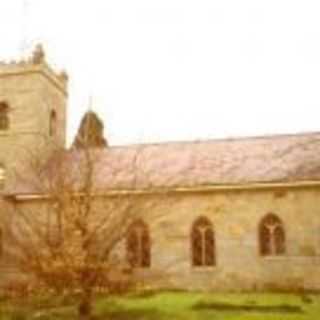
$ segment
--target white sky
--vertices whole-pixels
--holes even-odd
[[[49,61],[59,68],[65,68],[70,76],[70,89],[68,131],[68,141],[73,138],[82,115],[88,106],[89,95],[94,97],[94,108],[105,122],[106,136],[111,144],[203,139],[235,136],[318,131],[320,126],[320,1],[252,0],[112,0],[25,0],[27,9],[23,15],[23,0],[0,0],[0,58],[11,59],[30,52],[34,44],[40,41],[44,43]]]

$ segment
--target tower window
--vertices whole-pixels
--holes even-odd
[[[6,178],[6,172],[5,168],[3,164],[0,164],[0,189],[4,187],[5,182]]]
[[[9,128],[9,108],[8,106],[5,102],[1,102],[0,105],[0,129],[1,131],[10,129]]]
[[[285,232],[283,224],[279,217],[273,214],[268,214],[261,220],[259,228],[259,232],[260,254],[263,256],[277,255],[281,255],[285,253]]]
[[[4,230],[0,229],[0,259],[3,255],[3,231]]]
[[[215,245],[214,232],[213,227],[210,221],[205,217],[199,217],[194,223],[192,227],[191,236],[192,261],[193,266],[211,266],[215,265]]]
[[[143,221],[139,220],[133,223],[129,228],[127,236],[127,255],[129,264],[133,267],[150,267],[151,261],[151,255],[150,250],[151,248],[149,231],[147,225]]]
[[[57,126],[57,115],[55,111],[53,109],[50,114],[49,130],[49,134],[50,136],[54,136],[56,132]]]

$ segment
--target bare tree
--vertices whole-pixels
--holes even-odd
[[[51,158],[44,164],[38,152],[29,152],[30,163],[20,172],[15,173],[17,182],[29,191],[22,196],[16,195],[8,197],[6,203],[6,214],[3,220],[4,230],[6,241],[9,245],[4,246],[4,254],[23,274],[27,274],[35,283],[58,292],[69,290],[79,292],[80,300],[78,307],[79,316],[86,319],[90,318],[92,302],[96,287],[104,280],[105,286],[112,273],[123,270],[128,267],[121,258],[124,241],[128,228],[151,204],[133,192],[136,187],[137,175],[137,163],[139,159],[139,150],[135,153],[125,171],[132,176],[131,192],[116,190],[112,190],[102,193],[96,182],[100,172],[102,160],[107,150],[91,146],[85,143],[81,143],[81,148],[68,150],[57,150]],[[116,166],[110,169],[114,175],[121,175]]]

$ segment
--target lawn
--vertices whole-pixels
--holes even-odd
[[[156,293],[132,294],[120,297],[114,296],[107,298],[100,298],[95,301],[94,312],[96,319],[129,320],[146,320],[150,319],[155,320],[175,319],[188,320],[216,320],[245,320],[309,320],[320,319],[320,295],[274,294],[270,293],[248,294],[238,294],[198,293],[176,292],[160,292]],[[50,312],[35,310],[31,313],[25,319],[29,319],[54,320],[58,319],[65,320],[71,320],[76,319],[74,306],[70,305],[64,307],[52,308]],[[9,320],[24,319],[23,317],[15,315],[12,317],[5,315],[1,319]]]
[[[147,295],[123,297],[119,299],[101,300],[97,302],[96,307],[97,314],[104,315],[109,314],[111,319],[118,320],[123,320],[128,319],[133,320],[144,319],[161,320],[163,319],[204,320],[208,319],[238,320],[248,319],[253,320],[267,319],[278,320],[312,320],[320,318],[320,296],[315,295],[301,296],[290,294],[238,294],[194,293],[175,293],[165,292],[152,295]]]

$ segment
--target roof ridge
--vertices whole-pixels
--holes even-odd
[[[141,148],[162,146],[177,145],[188,145],[197,144],[216,143],[233,142],[244,141],[261,140],[282,139],[286,138],[307,137],[320,135],[320,131],[311,131],[309,132],[285,133],[275,134],[271,134],[251,136],[240,136],[221,138],[204,139],[190,140],[183,140],[158,142],[148,143],[137,143],[121,145],[109,145],[109,149],[103,151],[118,149],[124,149],[141,147]]]

